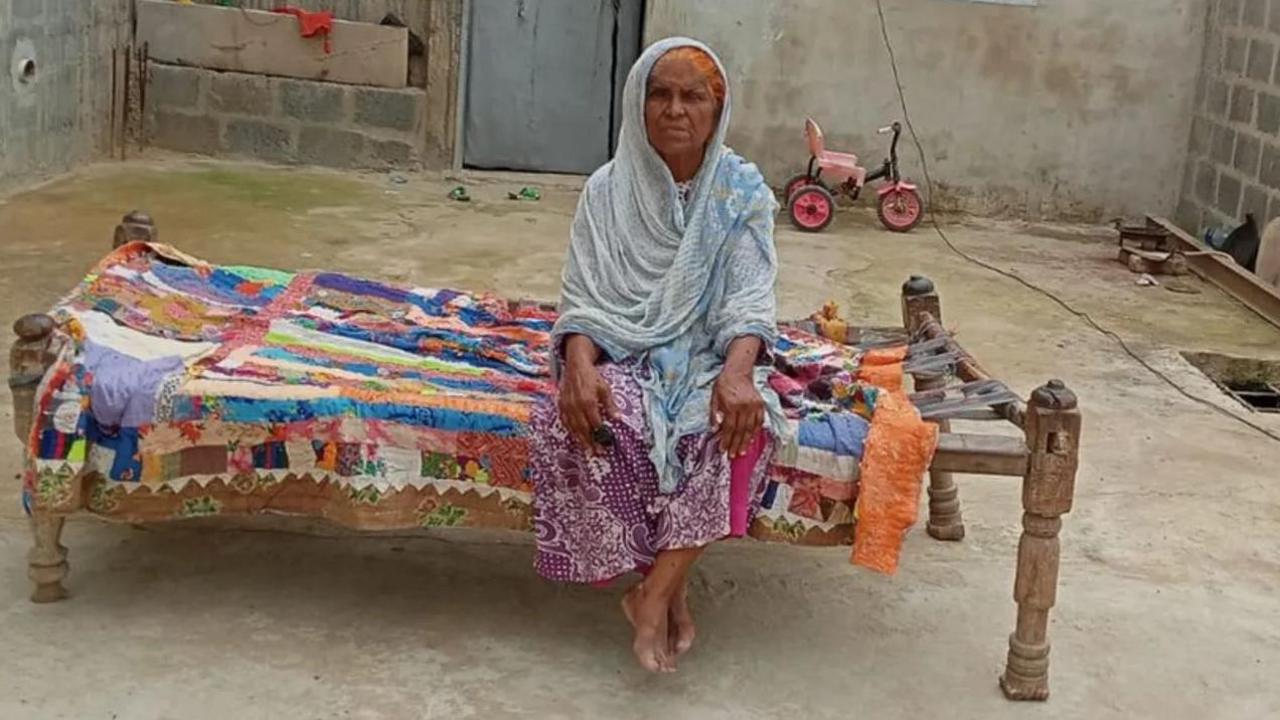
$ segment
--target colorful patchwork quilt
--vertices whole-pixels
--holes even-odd
[[[110,253],[55,310],[57,360],[41,384],[23,489],[27,511],[64,513],[83,508],[104,516],[135,522],[224,514],[272,512],[322,517],[359,529],[462,526],[528,529],[532,517],[527,432],[532,408],[555,392],[548,361],[554,308],[464,292],[404,286],[328,272],[289,272],[248,266],[212,265],[160,244],[133,243]],[[856,563],[892,571],[902,533],[914,522],[921,477],[931,458],[936,435],[901,394],[901,348],[863,352],[790,328],[776,347],[773,383],[788,409],[792,434],[774,461],[764,501],[750,533],[760,539],[826,545],[854,542]]]

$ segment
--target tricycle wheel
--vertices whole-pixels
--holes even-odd
[[[794,176],[787,180],[782,190],[782,197],[783,205],[787,206],[794,195],[799,189],[808,185],[816,184],[805,172]]]
[[[895,187],[880,195],[878,200],[877,211],[878,216],[885,228],[891,231],[903,233],[908,232],[917,226],[923,218],[923,203],[917,191],[909,188]]]
[[[830,192],[818,185],[811,185],[799,188],[791,198],[788,207],[791,220],[796,229],[807,232],[819,232],[825,229],[834,218],[835,202]]]

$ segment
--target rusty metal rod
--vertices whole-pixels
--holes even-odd
[[[1232,261],[1223,259],[1220,253],[1204,254],[1209,249],[1179,227],[1165,218],[1148,215],[1148,224],[1164,229],[1177,247],[1187,256],[1187,262],[1192,272],[1216,286],[1276,327],[1280,327],[1280,291],[1263,284],[1257,276]]]
[[[131,45],[126,47],[124,55],[124,91],[122,121],[121,161],[127,160],[127,153],[131,97],[130,84],[133,49]]]
[[[148,69],[147,62],[149,55],[149,43],[145,43],[138,51],[139,70],[138,75],[139,93],[139,124],[138,143],[140,152],[145,149],[146,135],[146,101],[148,77]]]
[[[118,48],[113,47],[111,57],[111,91],[110,114],[109,156],[114,158],[117,139],[118,89]]]

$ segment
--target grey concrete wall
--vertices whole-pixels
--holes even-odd
[[[31,181],[45,175],[61,172],[102,152],[109,142],[111,50],[118,44],[123,45],[128,34],[128,0],[94,0],[90,2],[73,2],[66,0],[0,0],[0,135],[0,189]]]
[[[241,157],[279,163],[300,163],[333,167],[404,168],[420,165],[423,153],[426,95],[422,90],[363,87],[167,65],[153,64],[148,94],[148,137],[155,146],[184,152]]]
[[[1045,0],[1035,7],[982,4],[958,0],[883,0],[909,104],[939,188],[938,205],[978,213],[1095,220],[1150,211],[1171,213],[1177,201],[1204,37],[1207,0]],[[771,182],[779,183],[805,164],[802,120],[807,113],[823,124],[831,148],[856,152],[873,165],[883,159],[888,147],[873,129],[901,116],[873,0],[698,0],[649,0],[648,39],[683,33],[708,41],[725,59],[737,97],[731,144],[762,166]],[[913,148],[904,147],[904,171],[919,179],[920,169]]]
[[[1251,213],[1261,225],[1280,215],[1280,70],[1277,66],[1280,43],[1280,0],[1213,0],[1209,11],[1208,30],[1181,197],[1176,214],[1177,223],[1196,234],[1209,226],[1232,226]]]

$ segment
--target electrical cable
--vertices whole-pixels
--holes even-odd
[[[1005,270],[973,256],[957,247],[945,233],[933,209],[934,189],[926,154],[910,116],[894,48],[890,38],[882,0],[875,0],[881,32],[890,63],[904,121],[918,154],[926,186],[926,208],[929,224],[941,240],[954,254],[975,265],[1014,281],[1052,301],[1102,335],[1112,340],[1131,358],[1148,371],[1185,397],[1211,409],[1250,428],[1273,441],[1280,442],[1280,434],[1263,427],[1187,390],[1163,372],[1138,355],[1119,334],[1101,325],[1087,313],[1074,307],[1057,295],[1032,283],[1015,273]]]

